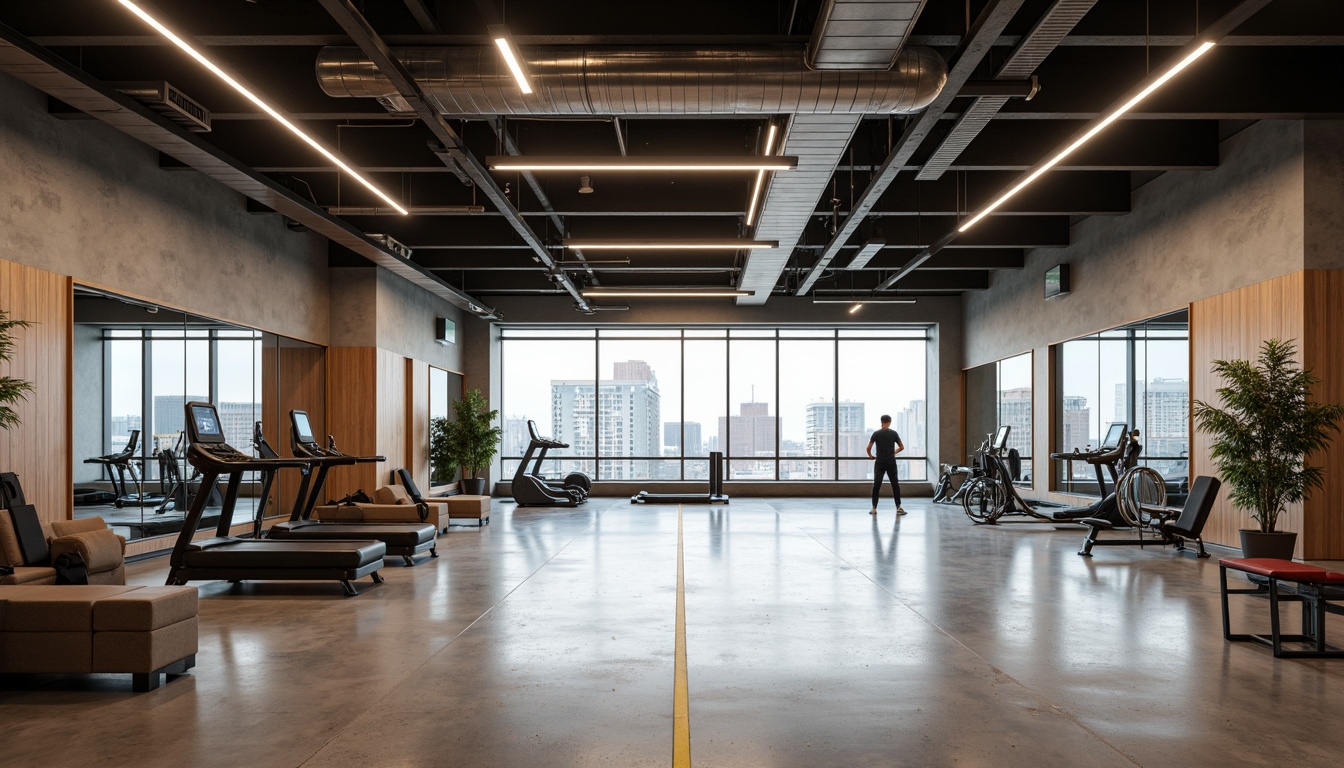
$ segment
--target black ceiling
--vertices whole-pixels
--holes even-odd
[[[486,16],[500,13],[525,55],[536,56],[555,46],[679,46],[706,51],[768,45],[804,55],[822,0],[634,2],[364,0],[339,11],[345,0],[158,0],[152,11],[183,31],[409,207],[483,205],[484,211],[341,217],[353,231],[385,233],[411,248],[413,262],[487,306],[492,295],[557,293],[586,286],[736,286],[748,253],[587,252],[588,265],[559,247],[564,237],[741,237],[754,174],[590,173],[593,194],[579,194],[579,172],[537,174],[535,182],[550,202],[549,212],[522,174],[493,172],[493,184],[523,216],[512,223],[482,184],[466,185],[428,146],[444,136],[415,115],[390,115],[372,99],[336,99],[323,94],[313,69],[323,46],[360,44],[346,34],[362,15],[374,37],[391,46],[484,46]],[[1003,189],[1231,9],[1239,0],[1099,0],[1037,68],[1041,90],[1033,99],[1011,98],[936,181],[915,179],[972,99],[953,98],[864,213],[850,222],[850,210],[918,116],[868,115],[862,120],[774,290],[795,294],[828,249],[827,269],[815,271],[809,292],[868,293]],[[1078,217],[1125,215],[1133,188],[1166,171],[1216,168],[1219,140],[1255,119],[1344,117],[1344,15],[1337,0],[1276,0],[1255,13],[1200,62],[1022,194],[895,284],[912,293],[951,293],[987,287],[993,270],[1021,268],[1027,248],[1065,246]],[[169,81],[212,111],[212,127],[200,147],[226,156],[318,208],[380,205],[373,196],[135,18],[115,0],[47,0],[0,5],[3,39],[44,51],[98,90],[126,81]],[[507,153],[500,127],[523,154],[619,155],[618,129],[630,155],[759,155],[766,115],[511,117],[499,121],[446,115],[444,124],[476,159]],[[969,25],[990,14],[998,0],[927,0],[906,44],[932,47],[953,65],[972,66],[972,81],[988,81],[1027,33],[1058,0],[1025,0],[982,55],[962,46]],[[845,269],[852,253],[872,237],[888,244],[863,269]],[[353,252],[333,243],[333,265],[363,261]],[[53,98],[52,113],[77,120],[87,115]],[[276,216],[274,200],[253,194],[256,214]],[[165,173],[193,165],[164,153]],[[834,226],[849,239],[831,243]],[[523,224],[541,245],[529,245]]]

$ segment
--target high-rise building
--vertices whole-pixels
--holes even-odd
[[[505,418],[503,422],[503,430],[501,456],[524,456],[530,443],[530,436],[527,426],[527,419],[523,417],[510,416]]]
[[[1061,441],[1058,452],[1072,452],[1075,448],[1082,451],[1095,440],[1091,436],[1091,415],[1086,396],[1065,396],[1063,400]],[[1072,476],[1076,479],[1088,479],[1091,475],[1091,467],[1084,462],[1073,462]]]
[[[654,371],[643,361],[616,362],[613,369],[618,378],[596,382],[589,380],[552,380],[551,385],[552,409],[552,436],[559,441],[569,443],[571,447],[561,453],[568,455],[599,457],[599,477],[604,480],[642,479],[654,474],[648,467],[660,468],[664,463],[613,459],[607,457],[657,457],[661,455],[660,414],[660,396]]]
[[[776,450],[776,420],[770,413],[769,403],[749,402],[739,404],[739,415],[718,418],[718,446],[727,446],[727,456],[731,459],[745,459],[753,457],[774,457]],[[766,468],[766,462],[759,462],[755,466],[745,463],[735,463],[733,467],[734,477],[739,477],[763,473]],[[773,462],[769,462],[769,476],[774,477]]]
[[[143,444],[152,445],[154,436],[174,437],[185,429],[185,402],[206,401],[210,399],[207,395],[191,395],[187,396],[175,395],[154,395],[153,400],[153,419],[150,426],[151,434],[142,433],[141,438]],[[251,425],[249,425],[245,441],[241,445],[234,443],[230,440],[230,444],[242,450],[251,445]]]
[[[871,432],[865,425],[865,402],[842,401],[837,405],[834,401],[826,400],[807,404],[805,411],[805,452],[811,456],[863,457]],[[835,474],[834,461],[809,462],[807,479],[833,480]],[[866,476],[867,469],[851,462],[842,462],[840,479],[861,479]]]
[[[1186,470],[1189,445],[1189,424],[1190,412],[1189,383],[1186,379],[1154,377],[1146,386],[1136,381],[1136,394],[1135,411],[1144,415],[1140,426],[1144,431],[1140,438],[1144,446],[1143,456],[1157,459],[1149,464],[1165,475],[1180,474]]]
[[[676,450],[670,455],[677,455],[681,454],[683,435],[684,429],[685,447],[684,456],[701,456],[706,455],[704,449],[702,438],[701,426],[699,422],[664,422],[663,446]]]
[[[999,424],[1011,426],[1008,444],[1009,449],[1016,449],[1022,457],[1031,457],[1032,390],[1029,386],[1004,390],[1000,391],[999,404]]]

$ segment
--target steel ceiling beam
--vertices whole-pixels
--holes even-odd
[[[1217,42],[1264,7],[1270,4],[1273,0],[1245,0],[1210,25],[1198,38],[1199,42]],[[878,290],[890,289],[904,279],[911,277],[914,272],[941,250],[974,233],[975,229],[963,235],[955,226],[917,255],[900,270],[879,285]],[[1108,113],[1118,108],[1165,73],[1166,68],[1159,68],[1136,84],[1102,113]],[[1042,164],[1065,148],[1086,131],[1089,126],[1084,126],[1046,154],[1038,164]],[[1182,49],[1172,54],[1171,61],[1178,61],[1186,49]],[[1192,52],[1198,44],[1193,41],[1189,47]],[[1087,152],[1089,148],[1082,148],[1078,152]]]
[[[505,217],[516,232],[531,249],[546,273],[555,275],[559,285],[571,295],[582,310],[589,306],[571,279],[557,268],[545,244],[508,199],[481,161],[472,154],[463,141],[438,110],[426,98],[403,64],[393,56],[389,46],[369,24],[362,14],[347,0],[318,0],[351,39],[391,83],[412,108],[413,112],[443,146],[444,152],[470,177],[477,187]]]
[[[58,99],[96,116],[99,120],[156,149],[251,199],[292,219],[313,232],[339,244],[454,305],[485,316],[497,316],[496,312],[478,299],[449,284],[431,272],[390,252],[348,223],[328,213],[286,187],[205,141],[202,136],[188,131],[77,68],[8,27],[0,23],[0,70]]]
[[[808,275],[794,293],[799,296],[805,295],[821,276],[843,246],[855,232],[901,169],[905,166],[937,124],[940,117],[950,106],[963,85],[969,80],[1025,0],[991,0],[975,21],[957,52],[948,73],[948,80],[943,90],[933,103],[908,124],[886,160],[852,207],[853,212],[838,229]]]

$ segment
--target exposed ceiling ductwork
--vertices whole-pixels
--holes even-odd
[[[676,47],[611,48],[553,47],[528,52],[527,68],[535,93],[524,96],[493,50],[484,48],[399,48],[391,51],[443,114],[455,117],[490,115],[645,115],[906,114],[921,111],[938,96],[946,80],[947,66],[935,50],[911,47],[899,52],[890,71],[816,71],[808,69],[798,48],[769,47],[699,50]],[[359,48],[327,47],[319,53],[316,66],[318,83],[328,96],[376,98],[393,111],[407,111],[395,87]]]
[[[869,0],[824,0],[808,49],[806,63],[813,70],[887,70],[894,65],[897,52],[901,51],[926,0],[892,0],[885,2]]]

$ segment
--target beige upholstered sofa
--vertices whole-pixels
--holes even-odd
[[[121,585],[125,583],[124,557],[126,540],[108,528],[100,516],[86,519],[41,523],[52,561],[63,552],[76,551],[82,556],[88,568],[90,585]],[[8,510],[0,510],[0,565],[14,566],[14,574],[0,576],[0,585],[26,584],[35,585],[55,584],[56,572],[46,563],[31,564],[25,561]]]
[[[325,505],[317,507],[312,515],[318,519],[329,522],[354,523],[376,523],[397,522],[422,523],[418,506],[413,502],[405,489],[399,485],[389,485],[378,488],[372,496],[373,504]],[[423,521],[441,532],[446,532],[448,521],[448,509],[446,501],[428,501],[428,515]]]
[[[158,688],[161,673],[173,677],[184,673],[194,665],[198,644],[198,593],[194,587],[145,587],[100,585],[0,586],[0,673],[82,674],[87,673],[131,673],[136,692]]]

